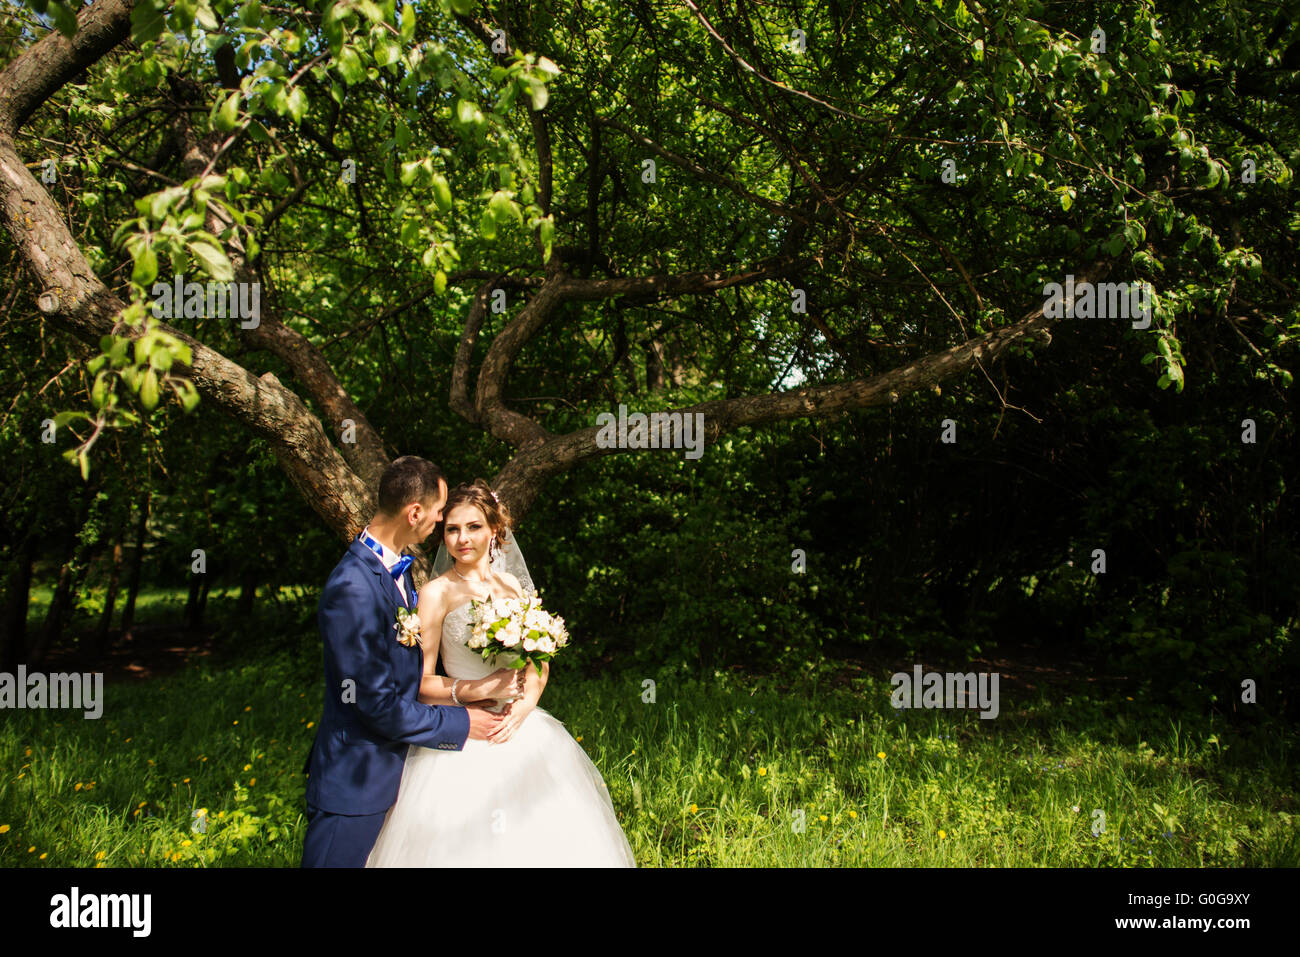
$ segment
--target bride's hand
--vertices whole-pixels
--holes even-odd
[[[521,671],[517,669],[503,668],[496,671],[476,684],[474,689],[476,699],[513,699],[522,694],[522,685],[520,679]]]
[[[530,702],[526,698],[506,705],[502,712],[505,717],[498,729],[488,736],[489,744],[502,744],[509,740],[535,706],[535,702]]]

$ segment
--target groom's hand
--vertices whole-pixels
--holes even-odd
[[[480,707],[468,707],[466,711],[469,719],[469,731],[468,738],[475,740],[485,740],[499,729],[506,715],[492,712]]]

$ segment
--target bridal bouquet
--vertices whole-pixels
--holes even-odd
[[[467,643],[470,649],[481,652],[484,659],[497,655],[503,655],[507,668],[524,669],[531,662],[540,672],[542,662],[551,659],[559,649],[567,645],[569,637],[563,619],[544,611],[538,594],[532,593],[521,598],[474,601],[471,606],[472,633]]]

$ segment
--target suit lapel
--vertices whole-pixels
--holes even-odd
[[[349,551],[370,571],[376,588],[387,605],[388,614],[395,624],[398,607],[408,607],[401,601],[401,593],[395,580],[376,554],[363,544],[358,538],[351,543]],[[416,653],[414,663],[418,689],[418,676],[423,672],[424,658],[422,645],[418,641],[413,647]],[[409,569],[404,573],[409,595],[415,595]]]
[[[351,543],[350,550],[374,575],[376,587],[390,606],[390,611],[395,618],[397,607],[407,607],[402,600],[396,581],[385,567],[379,557],[357,539]]]

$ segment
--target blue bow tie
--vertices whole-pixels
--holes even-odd
[[[403,573],[414,561],[413,556],[401,556],[394,566],[389,571],[395,581],[400,580]],[[380,545],[373,539],[362,531],[358,537],[382,562],[383,556]]]

